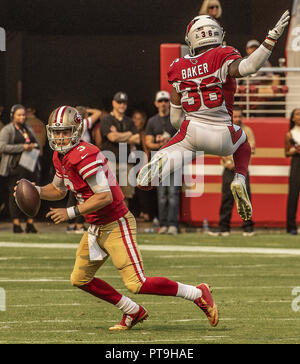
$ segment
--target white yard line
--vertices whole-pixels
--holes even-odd
[[[251,247],[227,247],[205,246],[174,246],[170,245],[166,246],[156,245],[145,245],[143,244],[138,246],[141,250],[146,251],[187,252],[221,253],[257,254],[278,255],[291,255],[300,256],[300,249],[267,248]],[[78,247],[78,244],[54,243],[30,243],[8,242],[0,242],[0,247],[13,248],[35,248],[70,249],[74,249]]]

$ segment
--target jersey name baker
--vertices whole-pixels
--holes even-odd
[[[200,76],[204,74],[209,72],[208,69],[208,65],[207,63],[203,63],[196,66],[191,67],[184,69],[181,70],[182,79],[188,79],[194,77]]]

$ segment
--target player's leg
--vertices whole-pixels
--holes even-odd
[[[108,256],[99,261],[91,261],[89,256],[88,233],[86,232],[82,238],[76,253],[76,260],[73,271],[71,275],[71,284],[105,301],[114,305],[125,313],[129,315],[136,311],[136,312],[140,311],[138,316],[143,316],[144,314],[138,305],[130,299],[117,291],[105,281],[99,278],[95,278],[94,276],[99,268],[104,264]]]
[[[230,187],[237,205],[238,211],[243,220],[249,220],[252,215],[252,208],[250,200],[247,193],[245,179],[247,174],[251,151],[246,135],[240,127],[236,125],[231,126],[217,125],[213,125],[191,121],[190,126],[193,130],[192,141],[191,141],[195,149],[202,151],[208,154],[220,155],[224,156],[233,154],[233,158],[235,163],[235,177]]]
[[[252,207],[250,199],[248,193],[247,194],[246,180],[251,153],[251,148],[247,140],[246,134],[242,130],[239,126],[234,125],[229,128],[233,145],[233,157],[235,165],[235,174],[233,182],[231,184],[231,190],[236,203],[238,212],[241,217],[244,221],[250,220],[252,215]]]
[[[195,155],[194,149],[193,148],[189,141],[192,136],[193,132],[189,127],[190,121],[185,120],[182,124],[180,129],[167,144],[158,151],[150,161],[150,162],[141,169],[137,177],[137,186],[141,189],[149,190],[161,184],[165,184],[165,180],[169,178],[170,174],[174,173],[176,180],[181,176],[181,170],[183,163],[187,163],[193,159]]]
[[[71,283],[75,286],[92,294],[97,297],[114,304],[117,303],[120,298],[121,297],[117,291],[116,291],[105,282],[99,279],[94,277],[98,269],[103,265],[107,258],[106,256],[103,260],[91,261],[89,254],[88,235],[87,231],[83,236],[77,249],[76,255],[76,259],[72,274],[71,275]]]
[[[203,284],[196,287],[176,282],[164,277],[146,277],[144,274],[142,259],[136,240],[136,224],[133,216],[130,212],[118,221],[119,229],[115,229],[109,234],[103,236],[101,244],[110,255],[115,266],[119,271],[126,287],[133,293],[181,297],[194,302],[205,312],[209,319],[212,326],[216,326],[218,319],[218,312],[217,307],[214,303],[209,289],[207,285]],[[118,329],[122,322],[115,327]]]
[[[178,230],[178,221],[180,202],[180,197],[181,187],[174,184],[173,176],[171,176],[171,182],[169,187],[168,188],[168,227],[169,225],[168,233],[171,234],[177,234]]]
[[[251,218],[250,220],[243,221],[243,224],[242,226],[244,233],[243,233],[246,237],[247,235],[249,236],[254,235],[254,223]],[[251,195],[250,182],[250,178],[249,173],[247,173],[246,182],[246,187],[249,198],[250,202],[251,200]]]
[[[168,187],[166,186],[162,186],[162,185],[157,187],[157,192],[158,202],[157,200],[158,208],[158,215],[160,227],[159,233],[162,234],[162,233],[166,233],[168,229],[168,197],[167,193],[168,191]]]
[[[230,232],[230,225],[232,214],[233,207],[234,203],[234,199],[230,189],[230,186],[232,182],[234,177],[234,173],[233,171],[226,168],[225,168],[223,173],[222,184],[222,200],[220,210],[220,219],[219,224],[220,232]]]
[[[298,158],[292,158],[289,180],[289,187],[287,203],[287,211],[286,209],[287,217],[287,232],[293,234],[297,234],[297,226],[296,219],[300,186],[299,172],[300,164]]]

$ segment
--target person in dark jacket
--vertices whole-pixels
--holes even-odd
[[[285,153],[286,157],[291,157],[291,163],[289,179],[289,188],[287,206],[287,232],[293,235],[297,235],[296,215],[297,211],[299,195],[300,187],[300,108],[293,110],[290,119],[290,130],[286,133],[285,140]]]
[[[13,225],[13,233],[22,233],[23,230],[20,224],[20,220],[24,215],[17,206],[13,195],[15,186],[17,181],[24,178],[34,182],[37,174],[37,166],[39,154],[39,146],[33,130],[26,123],[26,110],[24,106],[16,103],[11,109],[10,116],[11,122],[5,126],[3,128],[0,133],[0,152],[2,155],[0,166],[0,175],[8,178],[9,198],[9,210]],[[33,218],[27,218],[26,231],[28,233],[36,233],[37,231],[33,223]]]

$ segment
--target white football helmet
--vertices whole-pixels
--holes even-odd
[[[48,124],[46,127],[47,131],[47,135],[51,149],[63,154],[67,152],[77,145],[78,145],[81,139],[82,134],[83,130],[83,121],[81,116],[78,111],[74,107],[68,106],[62,106],[55,109],[50,115],[48,120]],[[70,136],[60,136],[55,134],[60,131],[64,131],[65,130],[70,130]],[[68,144],[65,145],[65,140],[69,140]]]
[[[206,15],[201,15],[196,17],[191,21],[187,27],[186,31],[185,40],[189,47],[191,55],[194,56],[195,54],[195,49],[209,45],[218,45],[222,44],[224,36],[223,28],[219,24],[213,17]]]

